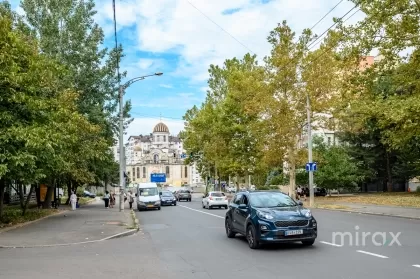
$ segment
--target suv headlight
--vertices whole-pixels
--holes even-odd
[[[145,203],[141,201],[139,201],[137,202],[141,205],[144,205]]]
[[[155,204],[158,205],[160,204],[160,201],[156,201]]]
[[[258,217],[263,219],[270,220],[274,219],[274,217],[270,214],[265,212],[257,211],[257,215]]]
[[[312,214],[310,210],[308,210],[304,213],[305,217],[309,218],[313,215]]]

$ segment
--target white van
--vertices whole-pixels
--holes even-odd
[[[137,207],[139,211],[147,209],[153,209],[157,208],[159,211],[161,208],[161,204],[160,195],[158,187],[156,183],[139,183],[137,189]]]

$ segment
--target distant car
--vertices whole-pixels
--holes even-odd
[[[202,198],[202,207],[205,208],[210,209],[216,207],[220,208],[224,207],[226,210],[228,207],[229,201],[223,192],[210,192]]]
[[[225,230],[228,238],[233,238],[238,233],[246,236],[248,244],[251,249],[257,249],[263,243],[272,243],[295,242],[300,241],[303,245],[308,246],[313,245],[317,236],[317,223],[310,210],[306,209],[302,206],[302,202],[297,202],[288,196],[278,191],[256,191],[252,192],[241,192],[235,195],[225,216]]]
[[[177,201],[175,197],[172,193],[173,192],[167,191],[163,191],[160,197],[161,197],[161,205],[172,205],[176,206]]]
[[[327,194],[327,192],[325,188],[314,187],[314,195],[317,196],[326,196]]]
[[[183,200],[191,202],[191,192],[188,190],[180,190],[176,192],[176,198],[178,201],[182,201]]]
[[[96,196],[96,195],[90,192],[85,190],[83,194],[84,197],[95,198]]]

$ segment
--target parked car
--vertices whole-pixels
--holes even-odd
[[[308,246],[313,245],[317,236],[317,223],[310,210],[304,208],[302,202],[297,202],[288,196],[278,191],[256,191],[252,192],[241,192],[236,195],[230,204],[225,216],[225,230],[228,238],[233,238],[238,233],[246,236],[248,244],[251,249],[257,249],[262,243],[302,242],[302,244]]]
[[[220,208],[224,207],[226,210],[228,207],[228,200],[226,196],[223,192],[210,192],[202,198],[202,207],[205,208],[210,209],[216,207]]]
[[[167,205],[172,205],[176,206],[176,201],[177,201],[175,197],[172,193],[173,192],[167,191],[163,191],[161,195],[160,196],[161,200],[161,204],[162,206]]]
[[[83,197],[95,198],[96,196],[96,195],[90,192],[85,190],[83,194]]]
[[[326,196],[327,194],[327,192],[325,188],[315,187],[314,188],[314,195],[317,196]]]
[[[176,192],[176,197],[177,201],[179,201],[183,200],[191,202],[191,197],[192,199],[191,192],[188,190],[180,190]]]

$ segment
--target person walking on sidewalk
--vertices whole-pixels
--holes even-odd
[[[131,189],[128,193],[129,208],[132,209],[132,205],[134,201],[134,199]]]
[[[72,210],[76,210],[76,206],[78,198],[77,198],[76,194],[72,191],[72,193],[70,197],[70,201],[72,209]]]
[[[103,199],[105,203],[105,208],[109,208],[109,204],[110,196],[108,191],[106,191]]]
[[[111,191],[109,202],[109,207],[112,208],[114,207],[115,203],[115,194]]]

